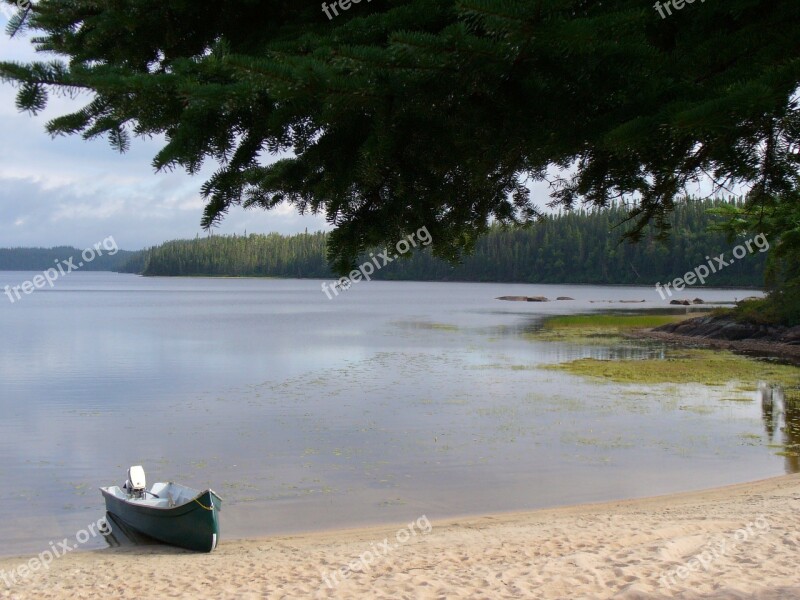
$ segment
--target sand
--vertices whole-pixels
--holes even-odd
[[[0,597],[11,598],[445,598],[768,598],[773,599],[800,598],[800,474],[716,489],[662,497],[538,511],[432,522],[419,516],[405,525],[225,542],[212,554],[196,554],[157,546],[69,553],[10,588],[0,580]],[[0,570],[11,573],[25,558],[0,559]],[[351,563],[353,570],[331,574]]]

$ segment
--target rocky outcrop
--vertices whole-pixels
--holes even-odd
[[[752,354],[781,357],[800,367],[800,327],[784,327],[738,322],[723,316],[704,316],[662,326],[654,329],[637,331],[630,334],[632,337],[657,339],[670,342],[745,352]]]
[[[710,316],[705,316],[672,323],[656,328],[652,331],[691,337],[732,341],[753,340],[795,345],[800,345],[800,326],[790,328],[778,326],[762,325],[735,321],[726,317]]]
[[[562,301],[569,301],[574,300],[574,298],[563,296],[559,296],[561,297],[557,297],[557,300]]]
[[[800,326],[794,326],[796,327],[789,328],[784,331],[781,336],[781,342],[787,344],[796,345],[800,345]]]

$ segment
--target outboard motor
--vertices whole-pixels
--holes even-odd
[[[142,466],[133,466],[128,469],[127,479],[123,487],[129,496],[140,499],[145,497],[146,491],[146,479],[144,470]]]

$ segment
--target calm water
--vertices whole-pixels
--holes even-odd
[[[222,527],[227,538],[369,524],[533,508],[695,489],[780,474],[792,469],[766,431],[759,403],[753,402],[730,402],[730,390],[697,386],[626,386],[593,382],[539,368],[547,364],[589,356],[602,358],[659,356],[664,346],[636,341],[609,347],[527,341],[520,334],[535,329],[545,315],[606,310],[640,310],[664,307],[653,289],[532,285],[364,282],[328,301],[318,281],[270,280],[150,279],[106,273],[75,273],[13,304],[0,295],[0,467],[3,553],[36,552],[94,522],[105,513],[98,486],[122,483],[128,465],[144,464],[150,482],[173,479],[198,488],[211,486],[225,498]],[[575,297],[575,302],[513,303],[495,300],[496,296],[516,294]],[[747,291],[704,290],[695,294],[709,301],[729,301],[753,294]],[[20,284],[34,274],[1,272],[0,287]],[[645,299],[645,304],[590,302]],[[85,547],[103,547],[103,539],[93,539]]]

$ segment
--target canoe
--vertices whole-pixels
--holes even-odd
[[[134,494],[117,486],[99,488],[105,499],[107,511],[128,528],[161,542],[199,552],[210,552],[216,548],[219,537],[219,521],[218,514],[223,500],[210,488],[202,492],[171,482],[154,484],[150,490]]]
[[[109,546],[114,548],[153,545],[161,544],[162,543],[129,527],[112,514],[106,511],[105,516],[107,526],[103,529],[102,533],[105,540]]]

